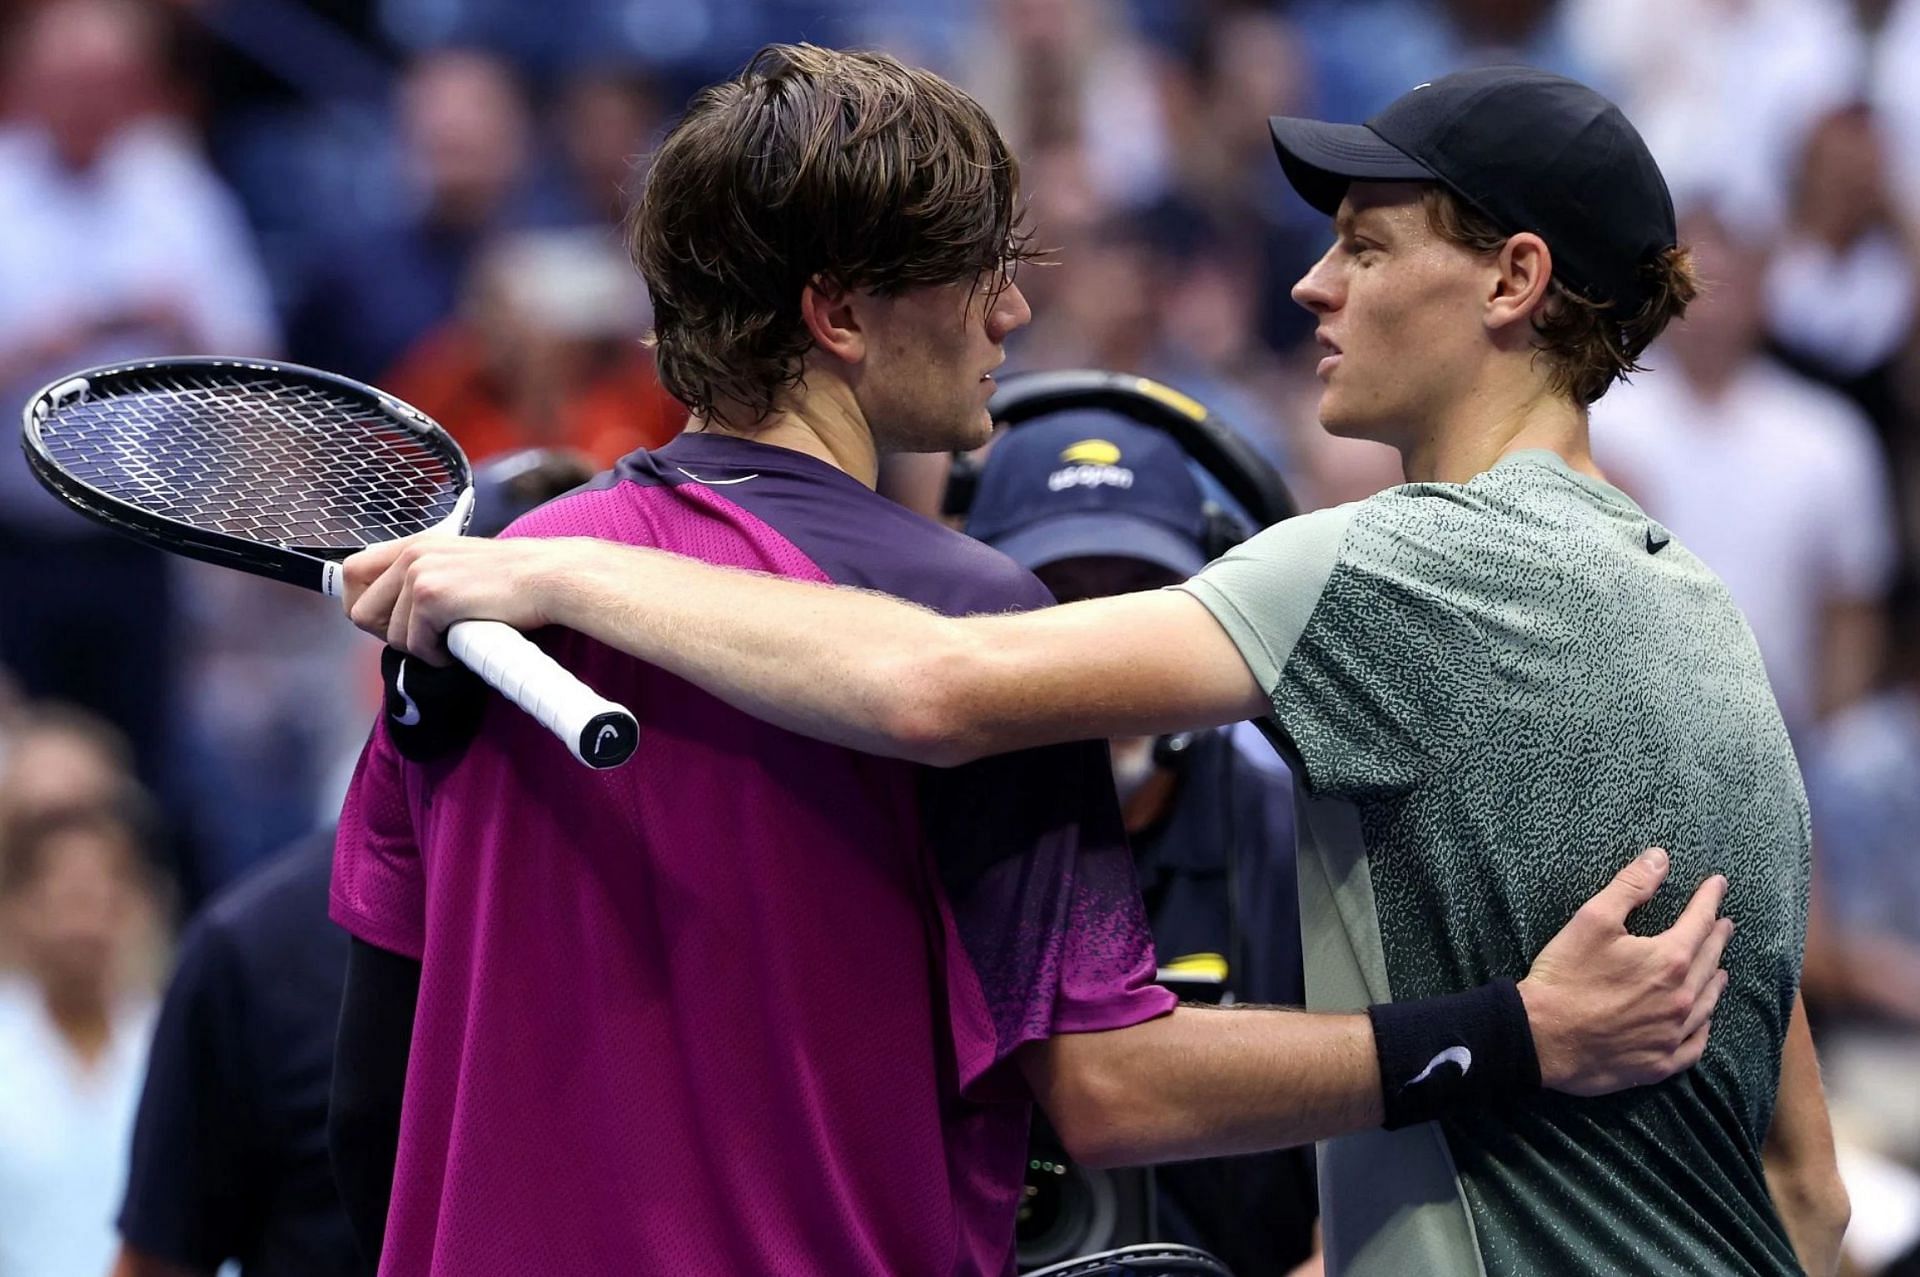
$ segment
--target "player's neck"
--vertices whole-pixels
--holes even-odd
[[[1468,397],[1421,431],[1400,449],[1407,481],[1465,483],[1494,466],[1504,456],[1527,449],[1556,452],[1572,469],[1599,478],[1603,477],[1590,452],[1587,412],[1564,395],[1531,382]]]
[[[878,450],[869,427],[845,384],[827,379],[819,391],[810,390],[804,385],[781,400],[770,414],[752,426],[737,428],[717,419],[696,419],[688,425],[689,432],[729,435],[806,454],[844,472],[870,488],[876,487],[878,475]]]

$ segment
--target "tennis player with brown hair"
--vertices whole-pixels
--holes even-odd
[[[633,228],[634,253],[655,300],[661,377],[695,412],[689,433],[523,520],[500,545],[498,582],[525,587],[513,610],[563,662],[639,714],[642,746],[624,770],[588,773],[527,719],[489,697],[471,742],[423,762],[399,756],[410,728],[390,714],[370,742],[341,823],[333,914],[358,937],[344,1024],[342,1131],[377,1127],[382,1084],[405,1093],[384,1273],[1000,1274],[1010,1271],[1029,1104],[1037,1097],[1077,1157],[1099,1164],[1243,1152],[1366,1130],[1407,1112],[1400,1062],[1432,1060],[1419,1115],[1522,1111],[1663,1078],[1698,1059],[1721,988],[1723,878],[1709,877],[1668,934],[1632,936],[1624,920],[1655,894],[1667,862],[1650,854],[1613,877],[1641,833],[1617,810],[1509,843],[1490,825],[1480,855],[1566,863],[1573,893],[1452,927],[1527,923],[1497,955],[1431,973],[1433,1000],[1364,1013],[1402,985],[1326,1003],[1347,1014],[1177,1007],[1160,988],[1099,738],[1268,712],[1268,698],[1220,625],[1186,594],[1086,605],[1125,613],[1116,626],[1076,609],[958,620],[1039,607],[1046,593],[1011,562],[872,493],[881,455],[979,445],[1003,344],[1030,316],[1011,273],[1021,257],[1014,160],[979,107],[945,82],[881,56],[773,46],[735,79],[702,92],[655,157]],[[415,545],[351,560],[355,619],[434,660],[443,613],[479,605],[461,563]],[[584,556],[595,570],[578,616],[543,569]],[[410,1047],[377,1027],[411,1008],[410,971],[420,982]],[[1350,901],[1325,899],[1318,962]],[[926,653],[900,646],[903,628],[929,637]]]

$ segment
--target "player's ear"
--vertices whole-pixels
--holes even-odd
[[[1529,231],[1510,236],[1495,256],[1494,263],[1496,269],[1487,300],[1486,322],[1492,328],[1506,328],[1516,323],[1529,322],[1545,306],[1553,265],[1550,249],[1541,237]]]
[[[804,287],[801,299],[801,316],[817,349],[850,365],[863,361],[866,351],[866,335],[857,296],[853,290],[817,276]]]

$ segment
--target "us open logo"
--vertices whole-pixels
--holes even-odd
[[[1122,456],[1120,449],[1109,441],[1089,438],[1071,445],[1060,454],[1060,460],[1068,464],[1049,475],[1048,484],[1050,491],[1058,492],[1079,487],[1098,487],[1109,486],[1130,490],[1135,476],[1132,470],[1118,464]]]

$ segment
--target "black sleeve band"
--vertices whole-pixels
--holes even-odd
[[[1386,1129],[1395,1129],[1435,1119],[1464,1106],[1537,1092],[1542,1081],[1532,1033],[1515,981],[1503,978],[1470,991],[1403,1003],[1378,1004],[1368,1008],[1381,1075]]]
[[[327,1138],[336,1185],[370,1272],[377,1266],[382,1249],[400,1134],[400,1117],[421,975],[421,963],[378,948],[357,938],[352,938],[331,1085]]]

